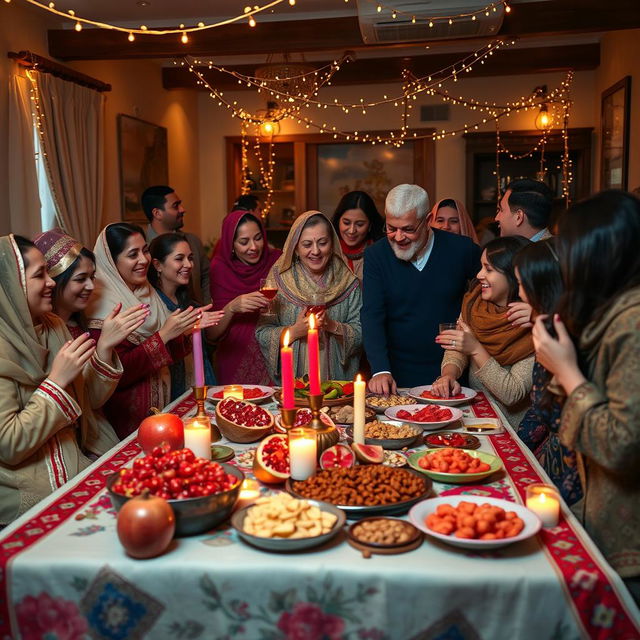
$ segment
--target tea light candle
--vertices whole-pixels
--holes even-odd
[[[361,376],[359,373],[354,383],[354,406],[353,439],[354,443],[364,444],[365,440],[365,406],[366,382],[362,380]]]
[[[239,400],[243,400],[244,396],[243,387],[240,385],[226,385],[223,390],[223,398],[233,398]]]
[[[246,478],[243,482],[241,486],[237,502],[235,508],[237,510],[241,509],[254,503],[260,495],[260,485],[257,480],[250,478]]]
[[[299,428],[291,428],[289,432],[290,477],[294,480],[305,480],[314,474],[316,469],[317,449],[317,444],[315,432],[311,429]]]
[[[559,494],[557,489],[553,486],[541,484],[534,484],[528,486],[526,490],[526,507],[535,513],[541,520],[544,527],[551,528],[557,526],[559,520],[560,506]]]
[[[184,421],[184,438],[185,448],[191,449],[196,456],[207,459],[211,459],[211,425],[200,418],[195,417]]]

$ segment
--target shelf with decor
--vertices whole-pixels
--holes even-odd
[[[466,148],[466,197],[469,213],[476,224],[484,218],[495,216],[497,207],[496,150],[496,134],[491,132],[465,134]],[[591,191],[591,168],[592,128],[569,128],[568,133],[569,156],[573,178],[568,188],[571,202],[587,196]],[[564,142],[561,131],[554,131],[549,135],[544,154],[546,171],[543,179],[554,193],[554,220],[565,207],[565,200],[562,195],[562,165]],[[528,178],[539,179],[541,151],[536,151],[529,158],[513,159],[505,153],[500,153],[500,190],[502,194],[509,182],[518,178]],[[532,149],[540,139],[541,131],[529,130],[525,131],[506,131],[500,133],[501,142],[513,154],[523,154]]]

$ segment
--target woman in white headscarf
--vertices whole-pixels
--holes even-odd
[[[51,313],[54,282],[48,275],[43,255],[31,242],[18,236],[9,235],[0,238],[0,403],[0,525],[9,523],[90,464],[90,459],[84,454],[91,453],[97,430],[109,428],[103,421],[98,422],[91,408],[94,399],[101,394],[105,399],[115,387],[122,371],[118,358],[110,347],[102,352],[102,358],[98,358],[95,341],[85,332],[73,340],[63,321]]]

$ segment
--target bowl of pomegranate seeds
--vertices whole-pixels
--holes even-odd
[[[165,499],[173,509],[176,521],[176,536],[196,535],[210,530],[229,518],[235,505],[244,476],[243,472],[231,465],[218,463],[204,458],[196,457],[190,449],[170,450],[167,444],[155,447],[150,454],[134,459],[132,467],[123,468],[107,478],[107,489],[114,508],[118,510],[131,498],[147,491],[152,495]]]
[[[223,435],[232,442],[241,443],[248,443],[260,440],[272,430],[274,425],[274,418],[272,414],[262,407],[247,401],[227,398],[220,401],[216,406],[216,423]]]

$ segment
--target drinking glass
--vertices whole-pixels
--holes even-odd
[[[457,323],[453,322],[455,323],[440,323],[439,326],[439,333],[441,333],[447,330],[456,330],[457,328]]]
[[[311,303],[307,307],[305,315],[316,314],[326,309],[326,301],[325,296],[323,292],[316,292],[311,294],[309,302]]]
[[[267,307],[262,309],[261,312],[264,315],[274,315],[271,305],[272,300],[274,299],[277,293],[277,289],[272,286],[267,284],[267,279],[260,279],[260,292],[267,298],[269,303]]]

